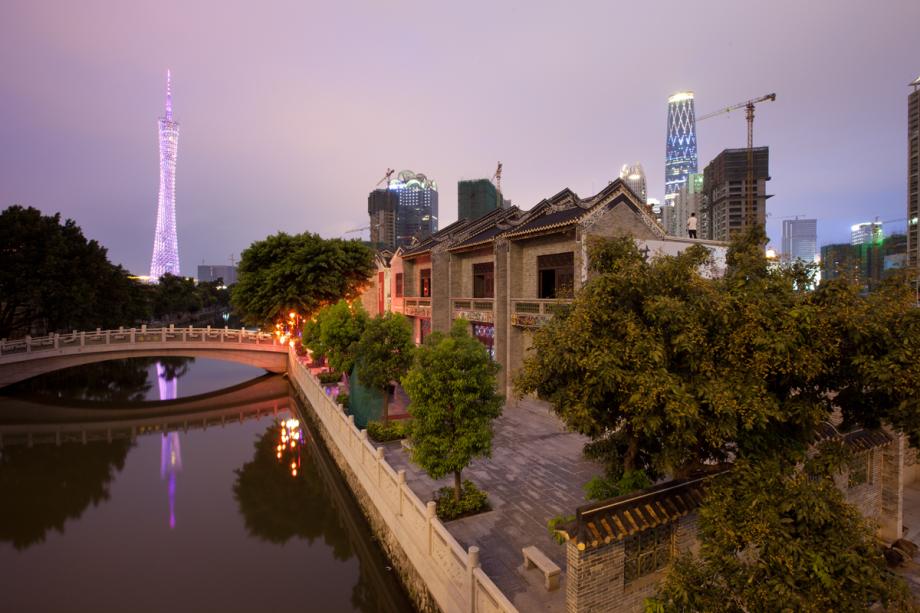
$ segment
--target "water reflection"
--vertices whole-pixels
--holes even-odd
[[[162,610],[162,600],[136,598],[153,584],[170,586],[170,611],[298,609],[280,585],[295,585],[310,596],[305,611],[411,611],[411,607],[374,540],[356,503],[329,456],[317,445],[282,376],[268,375],[240,383],[238,367],[201,359],[197,362],[165,360],[140,364],[111,363],[111,380],[98,363],[85,368],[82,382],[75,373],[55,380],[65,386],[59,389],[48,381],[0,398],[0,566],[3,570],[3,611],[80,610],[121,611],[128,605],[134,612]],[[35,591],[37,583],[49,584],[53,589]],[[223,586],[218,590],[201,590],[203,584]],[[182,509],[176,508],[181,484]]]
[[[0,542],[9,542],[19,551],[44,542],[48,532],[54,530],[63,534],[66,520],[79,518],[88,507],[109,500],[110,494],[109,487],[116,474],[123,469],[128,452],[133,445],[127,439],[110,442],[100,442],[89,444],[69,443],[58,446],[6,447],[0,453],[0,497],[4,501],[0,505]]]

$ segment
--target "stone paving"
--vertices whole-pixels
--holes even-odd
[[[552,540],[547,528],[547,521],[556,516],[573,514],[576,507],[585,503],[583,485],[594,476],[602,473],[602,466],[583,458],[582,451],[586,438],[567,431],[545,403],[527,399],[506,407],[496,424],[492,458],[475,461],[462,475],[489,493],[491,512],[446,523],[447,527],[462,546],[478,545],[481,550],[481,564],[484,570],[521,612],[540,611],[565,611],[565,547]],[[422,500],[431,500],[437,488],[452,484],[452,476],[435,482],[409,461],[408,455],[399,442],[385,444],[387,461],[396,469],[405,469],[408,484]],[[523,570],[522,548],[534,544],[563,569],[562,587],[549,593],[545,590],[542,573],[537,569]]]

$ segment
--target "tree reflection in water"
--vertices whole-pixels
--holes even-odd
[[[137,402],[145,399],[152,386],[148,378],[148,368],[157,363],[162,364],[167,381],[186,375],[190,363],[194,362],[194,358],[169,356],[157,358],[135,358],[94,363],[53,371],[3,388],[0,393],[11,396],[51,396],[59,398],[111,402]]]
[[[249,534],[270,543],[283,544],[296,537],[311,542],[320,537],[332,549],[336,559],[345,560],[357,556],[360,569],[357,581],[352,587],[351,603],[355,610],[371,613],[413,611],[413,607],[398,586],[383,554],[373,543],[373,537],[351,494],[331,460],[310,440],[311,434],[302,423],[292,428],[291,419],[269,426],[256,441],[254,459],[238,469],[234,493]],[[296,432],[302,432],[304,437],[297,437]]]
[[[275,544],[283,544],[295,537],[311,542],[320,537],[333,549],[336,559],[347,560],[354,555],[339,512],[325,487],[312,456],[315,451],[311,446],[301,444],[296,449],[300,456],[300,467],[296,475],[292,475],[291,458],[296,457],[287,448],[281,459],[276,456],[285,426],[283,422],[273,424],[256,440],[254,459],[236,470],[237,478],[234,488],[234,494],[250,535]]]
[[[59,446],[7,447],[0,452],[0,490],[3,502],[0,506],[0,541],[9,542],[19,551],[43,542],[48,532],[53,529],[63,534],[66,520],[79,518],[90,504],[96,505],[109,499],[109,486],[116,473],[121,471],[132,443],[126,439],[111,442],[77,443],[66,443]]]

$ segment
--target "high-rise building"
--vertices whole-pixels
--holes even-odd
[[[423,240],[438,230],[438,195],[436,182],[430,179],[423,174],[404,169],[398,174],[397,178],[390,181],[388,189],[394,191],[398,194],[398,202],[396,220],[396,246],[408,246],[415,240]]]
[[[884,237],[883,227],[881,222],[865,222],[851,225],[851,245],[872,244],[881,244]]]
[[[486,214],[499,208],[504,208],[504,202],[492,181],[485,179],[465,180],[458,181],[458,219],[466,219],[470,221],[478,219]]]
[[[160,172],[157,217],[150,273],[150,281],[156,281],[164,274],[180,275],[175,206],[175,173],[179,124],[172,119],[171,73],[167,70],[167,85],[165,115],[158,119]]]
[[[643,166],[638,161],[634,164],[624,164],[620,170],[619,177],[633,192],[644,204],[647,200],[647,188],[646,177]]]
[[[396,245],[397,212],[399,201],[399,192],[385,188],[380,188],[371,192],[368,197],[368,211],[370,219],[370,242],[375,248],[395,251]]]
[[[915,270],[920,269],[920,241],[918,235],[918,220],[920,220],[920,76],[910,84],[913,89],[908,98],[908,168],[907,241],[908,265]]]
[[[678,92],[668,98],[668,115],[666,149],[665,186],[665,204],[672,204],[681,186],[687,182],[689,175],[698,172],[697,144],[696,135],[696,124],[693,92]]]
[[[728,241],[736,234],[755,224],[765,226],[766,210],[766,183],[769,179],[769,147],[755,147],[753,151],[754,177],[754,211],[746,211],[747,184],[747,148],[724,150],[706,166],[704,171],[703,192],[704,196],[701,217],[701,227],[705,233],[700,237],[721,241]]]
[[[685,184],[681,187],[673,201],[674,207],[671,225],[673,230],[672,235],[684,237],[688,236],[687,227],[688,220],[693,213],[699,221],[704,183],[704,175],[700,173],[692,173]],[[698,224],[698,237],[703,235]]]
[[[783,219],[782,242],[782,252],[783,258],[790,262],[800,260],[805,263],[812,263],[816,261],[818,253],[817,248],[817,219],[799,219]]]

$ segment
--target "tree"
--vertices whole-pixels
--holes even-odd
[[[329,364],[336,371],[350,373],[354,365],[358,350],[358,345],[369,320],[368,315],[359,301],[349,304],[345,299],[325,308],[317,314],[315,323],[309,320],[309,325],[305,325],[304,344],[317,354],[323,354],[328,358]],[[317,326],[316,331],[311,326]]]
[[[93,240],[87,240],[73,219],[61,222],[60,214],[45,216],[37,209],[14,205],[0,213],[0,337],[132,324],[147,315],[142,285],[129,277],[124,269],[109,262],[106,249]]]
[[[887,570],[872,528],[854,507],[846,503],[827,470],[838,468],[831,462],[820,469],[811,462],[805,471],[774,459],[759,462],[740,461],[730,473],[712,483],[707,494],[707,503],[700,509],[699,534],[702,541],[699,556],[686,553],[674,563],[656,598],[646,604],[649,611],[723,611],[730,612],[763,611],[866,611],[867,604],[882,600],[888,611],[909,609],[910,592]]]
[[[282,232],[254,243],[242,253],[239,269],[239,277],[231,292],[231,301],[236,311],[247,324],[263,326],[284,317],[291,310],[308,319],[322,307],[342,299],[350,300],[358,296],[374,270],[372,251],[357,240],[325,239],[310,233],[291,235]]]
[[[409,428],[409,436],[412,443],[412,461],[419,465],[435,480],[453,472],[454,478],[454,500],[459,502],[462,488],[461,473],[475,457],[490,457],[493,434],[492,421],[501,415],[503,399],[495,390],[498,365],[491,360],[484,346],[468,334],[469,322],[459,319],[454,322],[449,335],[433,333],[417,351],[413,365],[402,382],[411,400],[410,411],[412,418]]]
[[[186,313],[194,314],[201,310],[203,303],[202,295],[191,278],[177,276],[170,273],[165,273],[160,278],[155,286],[153,298],[153,315],[158,318]]]
[[[725,276],[711,279],[701,272],[711,263],[704,246],[693,246],[680,255],[646,260],[630,238],[596,242],[590,247],[591,276],[570,307],[534,334],[534,349],[515,381],[519,393],[537,391],[570,427],[593,439],[587,450],[605,460],[611,483],[637,483],[636,470],[650,477],[685,476],[709,464],[734,462],[733,474],[752,467],[776,466],[775,473],[790,478],[812,453],[817,426],[839,409],[846,424],[873,426],[886,423],[920,443],[920,360],[920,311],[912,307],[906,284],[891,282],[866,297],[844,279],[811,290],[813,271],[800,265],[783,268],[768,267],[764,254],[765,234],[757,228],[736,239],[729,248]],[[840,505],[807,481],[785,493],[782,502],[793,513],[803,512],[818,503],[835,509]],[[857,552],[866,545],[862,533],[854,529],[836,535],[842,543],[826,545],[827,556],[836,556],[848,546]],[[764,538],[784,539],[780,524],[755,517]],[[875,585],[883,585],[875,560],[867,558],[859,570]],[[812,585],[815,575],[791,574],[782,580],[832,592],[833,586]],[[806,532],[790,534],[788,545],[805,546],[811,537]],[[735,498],[753,500],[764,491],[732,489]],[[700,514],[715,513],[709,504],[729,503],[710,495]],[[732,481],[735,489],[755,485],[739,476]],[[827,560],[828,568],[844,568],[845,559]],[[746,533],[738,537],[753,542],[762,535]],[[815,530],[813,543],[829,533]],[[704,545],[716,534],[703,532]],[[778,566],[767,565],[765,571],[781,572]],[[804,571],[798,566],[785,572]],[[720,577],[729,586],[731,577]]]
[[[381,316],[368,320],[357,348],[356,374],[363,385],[380,390],[384,397],[382,420],[386,423],[388,419],[388,412],[391,383],[400,381],[412,363],[414,347],[409,321],[401,314],[389,312]]]

